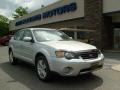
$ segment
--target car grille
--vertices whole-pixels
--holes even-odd
[[[92,50],[81,52],[76,53],[75,57],[77,58],[82,57],[84,59],[93,59],[98,58],[98,56],[100,52],[99,50],[95,49],[96,50]]]

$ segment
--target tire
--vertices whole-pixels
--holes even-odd
[[[18,62],[16,58],[14,56],[12,51],[10,51],[9,54],[9,61],[12,65],[16,65]]]
[[[51,79],[51,72],[49,68],[49,66],[47,60],[44,56],[38,56],[36,59],[35,67],[38,78],[43,81],[50,81]]]

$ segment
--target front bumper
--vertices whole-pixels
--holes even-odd
[[[78,59],[73,59],[69,60],[64,58],[59,58],[53,59],[53,60],[52,69],[51,67],[52,71],[53,71],[58,73],[63,76],[75,76],[86,73],[94,71],[102,68],[104,62],[104,58],[103,54],[100,54],[98,58],[94,59],[84,60],[82,58]]]

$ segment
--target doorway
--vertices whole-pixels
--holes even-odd
[[[120,49],[120,28],[115,28],[114,31],[114,49]]]

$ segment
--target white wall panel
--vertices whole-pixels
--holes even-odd
[[[103,12],[106,13],[117,11],[120,11],[120,0],[103,0]]]

